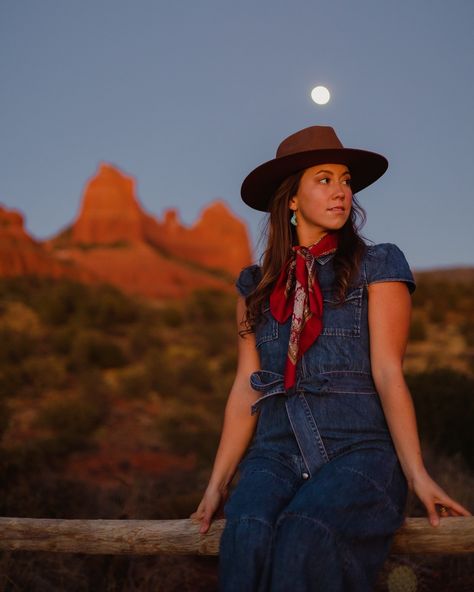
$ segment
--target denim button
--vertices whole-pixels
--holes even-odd
[[[307,472],[303,472],[302,474],[302,478],[305,480],[309,478],[309,474]]]

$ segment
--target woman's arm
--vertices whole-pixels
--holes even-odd
[[[209,528],[212,517],[225,500],[229,486],[235,474],[237,467],[251,440],[256,426],[257,416],[250,413],[251,405],[258,399],[259,394],[251,388],[249,380],[251,373],[259,369],[259,358],[255,343],[255,335],[251,333],[238,338],[238,363],[236,375],[225,409],[222,433],[210,479],[204,495],[196,511],[190,517],[201,522],[200,532],[205,533]],[[245,314],[245,299],[240,296],[237,306],[237,324],[239,331],[242,327],[241,323]]]
[[[432,525],[438,525],[439,519],[435,504],[446,506],[449,516],[470,515],[470,512],[447,495],[431,478],[425,469],[422,457],[413,402],[403,375],[402,364],[408,339],[411,310],[411,299],[406,285],[401,282],[382,282],[369,285],[369,327],[371,364],[374,381],[381,400],[384,412],[402,468],[409,484],[426,507],[429,519]]]

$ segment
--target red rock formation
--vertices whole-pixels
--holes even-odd
[[[78,265],[105,281],[114,285],[131,294],[135,294],[153,298],[180,298],[189,294],[195,289],[206,288],[212,288],[228,291],[233,289],[231,284],[202,270],[189,267],[164,256],[149,244],[136,242],[122,247],[98,247],[90,250],[72,249],[63,252],[63,256],[71,259]]]
[[[64,263],[46,251],[41,244],[28,235],[24,228],[24,220],[22,214],[14,210],[9,210],[0,205],[0,277],[8,277],[22,275],[42,275],[52,277],[67,277],[77,279],[81,281],[91,281],[92,279],[89,273],[71,264]]]
[[[134,180],[111,165],[102,163],[96,174],[86,185],[77,220],[55,237],[41,244],[36,242],[24,232],[22,216],[16,212],[4,212],[0,228],[2,243],[0,250],[0,275],[15,275],[30,273],[75,277],[111,283],[130,293],[153,297],[182,297],[199,288],[233,289],[230,279],[251,261],[248,235],[244,223],[235,217],[222,201],[215,202],[203,210],[200,219],[189,228],[181,224],[177,210],[167,210],[162,221],[145,212],[137,198]]]
[[[157,247],[175,259],[179,258],[197,263],[205,268],[220,269],[234,275],[250,262],[251,257],[248,234],[244,223],[235,217],[222,201],[214,202],[203,211],[200,219],[190,228],[184,226],[180,223],[177,209],[166,210],[163,222],[146,213],[142,208],[136,196],[134,179],[125,175],[111,165],[102,163],[96,176],[89,181],[86,187],[79,217],[73,225],[71,238],[73,242],[100,245],[111,245],[115,243],[128,243],[145,242]]]
[[[147,224],[147,235],[150,241],[160,246],[177,257],[197,263],[207,268],[223,270],[232,275],[236,275],[242,268],[250,263],[251,255],[248,234],[244,223],[237,218],[229,209],[223,201],[215,201],[204,209],[199,220],[192,226],[188,228],[181,225],[176,209],[165,211],[164,221],[156,225]]]
[[[100,244],[109,244],[124,241],[141,241],[144,237],[143,224],[144,214],[135,195],[135,183],[134,179],[123,174],[111,165],[101,163],[98,172],[87,184],[82,202],[79,216],[72,228],[72,241],[77,243]]]

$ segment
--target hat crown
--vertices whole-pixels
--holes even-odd
[[[312,126],[303,129],[291,135],[281,142],[276,153],[276,158],[284,157],[289,155],[308,151],[332,149],[339,149],[344,148],[332,127],[328,126]]]

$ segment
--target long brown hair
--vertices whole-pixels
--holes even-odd
[[[241,332],[242,334],[255,331],[256,325],[261,321],[263,314],[263,306],[270,294],[281,270],[290,258],[293,246],[297,244],[297,236],[295,227],[290,223],[291,211],[288,206],[290,198],[298,192],[300,180],[306,170],[301,170],[285,179],[280,185],[276,191],[270,205],[269,214],[266,223],[267,245],[262,257],[262,277],[255,290],[246,297],[246,315],[243,323],[245,327]],[[338,247],[333,260],[335,275],[334,287],[336,302],[342,303],[348,288],[351,282],[357,274],[366,245],[358,232],[365,222],[366,218],[365,212],[354,195],[350,216],[342,228],[338,232],[339,240]]]

